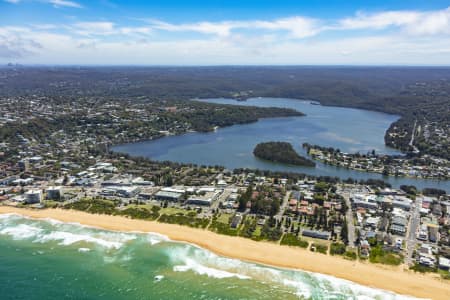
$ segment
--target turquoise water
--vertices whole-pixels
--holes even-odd
[[[0,281],[1,299],[412,299],[388,292],[361,286],[350,282],[319,274],[273,268],[222,257],[192,245],[171,241],[162,235],[141,233],[125,233],[102,230],[70,223],[63,223],[53,220],[35,220],[12,214],[0,215]]]
[[[334,176],[346,179],[350,177],[356,179],[383,179],[395,187],[405,184],[414,185],[419,188],[432,187],[443,189],[450,192],[450,181],[428,180],[399,177],[387,177],[380,174],[361,172],[317,163],[316,168],[278,164],[260,160],[253,156],[253,149],[259,142],[274,141],[289,141],[300,154],[307,155],[301,146],[304,142],[337,148],[347,152],[357,152],[366,153],[374,148],[378,153],[399,154],[397,150],[384,146],[384,134],[389,125],[397,120],[398,116],[358,109],[313,105],[308,101],[290,99],[256,98],[240,102],[228,99],[210,99],[202,101],[215,103],[267,107],[283,107],[295,109],[307,114],[303,117],[275,118],[261,120],[254,123],[220,128],[216,132],[202,133],[192,133],[176,136],[172,136],[150,141],[120,145],[111,148],[115,151],[128,153],[131,155],[148,157],[157,160],[166,160],[203,165],[221,165],[231,169],[236,168],[250,168],[303,173],[318,176]]]

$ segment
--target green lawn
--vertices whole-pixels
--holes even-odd
[[[255,231],[253,233],[253,237],[257,238],[258,237],[261,235],[261,231],[262,227],[259,225],[257,225]]]
[[[219,222],[227,224],[229,223],[230,217],[234,216],[231,214],[229,214],[223,213],[218,216],[216,221]]]
[[[301,239],[295,235],[290,233],[286,233],[281,240],[280,244],[283,245],[295,246],[305,248],[309,247],[308,246],[308,242],[304,240]]]
[[[397,254],[389,252],[387,252],[383,250],[381,245],[377,245],[377,246],[372,247],[370,251],[369,261],[373,263],[378,263],[390,265],[399,265],[403,262],[403,257]]]
[[[239,229],[235,229],[231,228],[229,224],[229,220],[232,215],[230,214],[220,214],[222,215],[216,217],[212,219],[211,223],[208,228],[209,230],[217,233],[226,235],[237,236],[239,232]]]
[[[171,215],[182,214],[184,215],[190,212],[194,212],[192,211],[194,210],[188,211],[187,210],[173,207],[169,207],[165,208],[161,208],[161,210],[159,211],[162,216],[162,214]]]

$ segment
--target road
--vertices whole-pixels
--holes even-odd
[[[409,146],[413,147],[414,151],[417,152],[419,151],[417,147],[415,146],[414,145],[414,141],[416,133],[416,129],[417,121],[416,119],[413,126],[412,134],[411,135],[411,139],[409,143]]]
[[[224,190],[219,196],[217,200],[212,203],[210,209],[213,210],[217,209],[219,207],[220,203],[222,203],[227,200],[230,195],[232,192],[232,190],[230,189],[224,189]]]
[[[292,192],[288,191],[283,199],[283,202],[281,203],[279,211],[275,217],[277,220],[281,220],[281,219],[288,204],[290,197],[291,193]]]
[[[355,235],[355,228],[354,224],[353,213],[350,198],[350,193],[345,193],[341,195],[344,197],[347,207],[346,215],[348,234],[348,245],[353,248],[355,247],[356,236]]]
[[[412,206],[412,209],[408,228],[406,245],[407,249],[406,262],[409,266],[413,264],[413,253],[415,248],[417,244],[416,235],[417,230],[420,224],[420,209],[422,205],[422,197],[417,197],[414,206]]]
[[[410,141],[409,144],[411,146],[413,146],[414,142],[415,135],[416,123],[417,125],[417,120],[415,120],[413,127],[413,128]]]

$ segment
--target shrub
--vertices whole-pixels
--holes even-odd
[[[428,272],[435,272],[437,271],[433,268],[426,266],[424,266],[420,264],[415,263],[414,266],[413,266],[409,268],[415,272],[425,273]]]
[[[330,246],[330,254],[333,255],[343,255],[346,251],[346,245],[342,243],[332,243]]]
[[[158,220],[160,222],[174,224],[184,225],[192,227],[201,228],[205,228],[209,223],[209,219],[207,218],[198,218],[190,216],[186,216],[182,214],[178,214],[172,215],[162,214]]]
[[[373,263],[378,263],[390,265],[400,265],[402,262],[402,257],[399,255],[389,252],[384,251],[381,246],[382,245],[378,245],[374,247],[373,246],[370,252],[369,261]]]
[[[159,213],[152,209],[151,211],[145,208],[141,207],[142,208],[134,207],[129,207],[124,210],[119,212],[119,214],[123,215],[128,216],[134,219],[141,219],[154,220],[158,218],[159,217]]]
[[[283,237],[280,243],[282,245],[295,246],[305,248],[309,247],[308,246],[308,242],[303,240],[302,240],[295,235],[291,233],[286,233]]]
[[[321,244],[313,243],[311,247],[311,250],[312,252],[314,248],[315,250],[315,252],[320,252],[318,253],[326,254],[328,249],[328,246],[323,244]]]
[[[226,235],[235,236],[238,234],[238,230],[231,228],[229,224],[224,224],[226,223],[219,222],[215,219],[213,219],[210,226],[209,225],[209,230],[210,230],[217,233]]]
[[[344,254],[344,258],[351,260],[356,260],[357,258],[357,256],[356,252],[350,251],[346,251]]]

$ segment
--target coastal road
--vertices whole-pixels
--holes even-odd
[[[418,228],[420,224],[420,209],[422,205],[422,197],[417,197],[415,201],[414,205],[412,208],[409,225],[408,227],[406,247],[407,247],[406,263],[409,265],[413,265],[413,253],[415,248],[417,244],[416,233]]]
[[[343,192],[338,192],[344,199],[347,206],[346,217],[348,233],[348,245],[353,248],[355,247],[355,243],[356,239],[354,222],[352,208],[350,198],[350,192],[346,191],[341,191]]]

